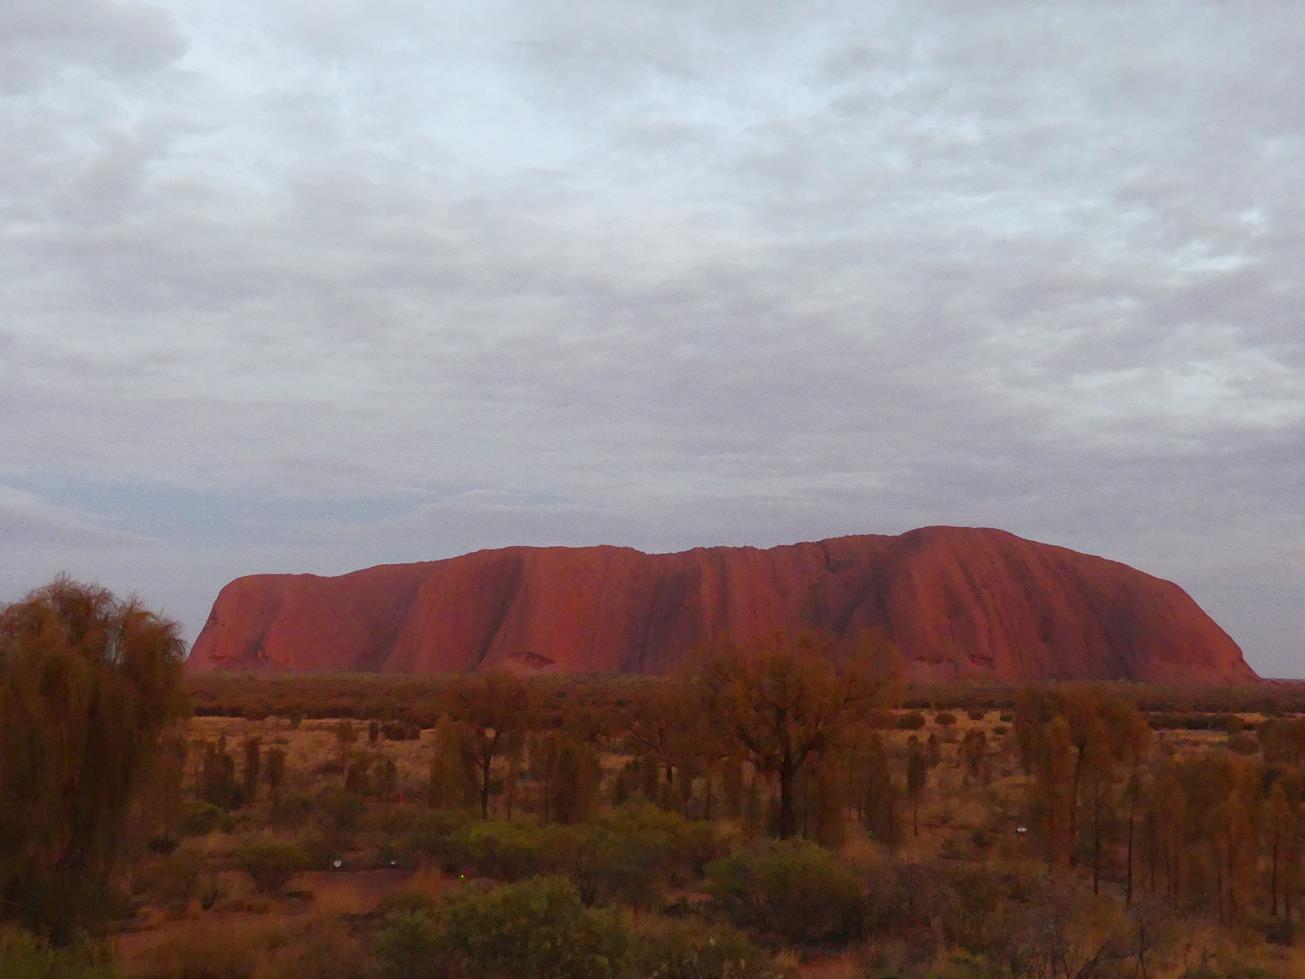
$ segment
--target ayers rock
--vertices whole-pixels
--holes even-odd
[[[895,536],[863,535],[770,548],[710,547],[669,554],[649,554],[623,547],[510,547],[431,562],[379,566],[339,576],[258,575],[239,578],[222,589],[189,659],[191,669],[413,672],[461,671],[502,663],[569,672],[660,672],[668,669],[700,642],[728,634],[737,640],[812,627],[845,635],[873,629],[897,642],[915,680],[1130,679],[1149,682],[1230,683],[1256,680],[1236,643],[1178,586],[1119,563],[989,529],[930,527]]]

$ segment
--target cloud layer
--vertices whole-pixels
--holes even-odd
[[[334,571],[510,543],[623,543],[658,550],[712,543],[770,543],[938,523],[984,524],[1118,558],[1182,583],[1242,644],[1264,674],[1303,675],[1305,560],[1305,120],[1304,12],[1284,4],[1256,19],[1219,3],[1103,4],[1018,10],[1006,4],[818,4],[780,13],[737,2],[676,4],[504,2],[470,6],[399,3],[196,3],[0,0],[0,142],[16,148],[0,181],[0,542],[0,596],[14,597],[60,568],[164,604],[194,632],[227,577],[258,570]]]

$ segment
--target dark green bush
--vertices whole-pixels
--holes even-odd
[[[308,859],[303,849],[293,843],[276,840],[254,840],[243,844],[237,855],[238,864],[253,878],[255,885],[260,892],[271,894],[279,892],[294,875],[308,867]]]
[[[629,973],[631,977],[655,979],[785,979],[790,974],[778,966],[771,956],[738,932],[723,926],[708,926],[696,923],[662,921],[635,937],[632,947]]]
[[[467,888],[448,897],[442,910],[443,948],[458,965],[460,974],[485,979],[521,979],[528,976],[540,979],[614,979],[625,974],[629,938],[618,914],[611,910],[585,908],[571,880],[555,877],[538,877],[486,891]]]
[[[104,953],[88,946],[64,950],[52,950],[26,932],[0,926],[0,975],[6,979],[118,979],[119,973],[109,964]]]
[[[910,711],[898,717],[897,722],[898,729],[903,730],[919,730],[926,726],[927,721],[923,714],[919,711]]]
[[[183,835],[203,835],[224,828],[228,816],[221,807],[208,802],[191,800],[183,803],[181,818],[181,831]]]
[[[397,913],[413,913],[418,912],[434,915],[437,909],[437,903],[426,894],[413,890],[400,889],[389,894],[382,898],[377,907],[377,913],[383,917]]]
[[[452,837],[458,830],[474,821],[470,813],[455,810],[397,809],[382,818],[379,829],[388,837],[395,854],[401,863],[411,866],[425,860],[435,861],[447,870],[458,870],[467,859],[460,845],[453,844]]]
[[[381,979],[441,979],[448,974],[442,933],[439,921],[435,911],[410,908],[393,910],[386,915],[374,941],[374,954]]]
[[[574,855],[557,869],[573,876],[587,903],[621,903],[640,908],[654,907],[668,883],[686,883],[701,876],[706,864],[726,852],[720,836],[712,823],[688,821],[676,814],[648,805],[631,805],[620,808],[592,822],[568,828],[566,845],[558,847],[558,852]]]
[[[500,880],[511,881],[545,873],[554,865],[566,862],[557,845],[563,837],[555,828],[542,828],[532,825],[499,821],[477,821],[460,827],[449,836],[442,861],[447,870],[458,872],[469,866],[478,875]]]
[[[356,829],[360,823],[365,812],[365,801],[361,796],[353,792],[337,790],[326,794],[321,800],[321,808],[328,818],[333,829],[341,833],[347,833]]]
[[[806,840],[770,841],[753,850],[736,853],[708,865],[707,876],[714,899],[731,921],[742,927],[755,928],[780,941],[807,944],[836,939],[847,939],[859,932],[864,911],[861,887],[851,871],[828,851]]]

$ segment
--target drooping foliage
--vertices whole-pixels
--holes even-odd
[[[797,832],[795,780],[807,761],[835,747],[874,711],[891,702],[899,687],[900,658],[895,648],[867,634],[848,644],[826,634],[804,633],[792,638],[780,635],[746,649],[726,642],[703,653],[694,682],[702,693],[704,706],[757,770],[775,777],[779,788],[778,836],[789,837]]]
[[[0,797],[0,915],[17,919],[61,942],[101,909],[133,792],[142,784],[158,754],[162,736],[181,708],[179,688],[184,649],[176,624],[148,610],[134,600],[121,601],[102,588],[59,578],[0,611]]]

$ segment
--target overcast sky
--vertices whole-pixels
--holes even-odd
[[[304,0],[0,0],[0,600],[16,598],[61,570],[141,597],[179,619],[192,639],[222,584],[243,572],[343,570],[509,544],[625,544],[656,551],[719,543],[765,545],[934,524],[986,525],[1122,560],[1181,584],[1236,638],[1262,674],[1305,676],[1305,4],[1292,2],[872,3]]]

